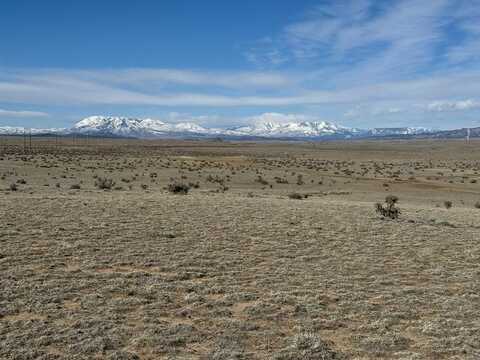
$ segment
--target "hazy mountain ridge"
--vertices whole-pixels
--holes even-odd
[[[145,119],[125,117],[101,116],[90,116],[78,122],[71,128],[31,129],[27,128],[6,126],[0,128],[0,135],[21,135],[25,132],[33,135],[50,134],[66,135],[73,134],[96,136],[111,136],[141,138],[197,137],[216,137],[240,139],[245,138],[300,139],[336,139],[388,137],[423,138],[427,137],[436,138],[458,138],[466,136],[466,129],[448,130],[433,130],[425,128],[407,127],[363,129],[349,128],[325,121],[265,121],[226,129],[216,128],[206,128],[192,122],[168,123],[155,119]],[[472,128],[470,137],[480,137],[480,128]]]

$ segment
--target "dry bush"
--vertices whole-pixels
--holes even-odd
[[[307,198],[308,195],[304,195],[299,193],[294,192],[289,194],[288,195],[288,196],[290,199],[301,200],[305,198]]]
[[[99,189],[105,190],[109,190],[113,188],[115,185],[115,181],[112,179],[104,177],[97,177],[95,180],[95,187],[97,187]]]
[[[297,179],[297,185],[299,185],[299,186],[304,184],[305,183],[303,179],[303,175],[302,174],[298,174]]]
[[[287,179],[278,177],[277,175],[275,178],[274,176],[274,178],[276,182],[276,183],[281,184],[287,184],[289,183]]]
[[[393,195],[388,195],[385,199],[385,204],[377,203],[375,204],[375,208],[376,212],[383,216],[385,218],[396,219],[399,217],[400,211],[396,206],[396,204],[399,200],[397,196]]]
[[[16,191],[18,190],[18,186],[14,183],[11,183],[9,187],[9,190],[12,191]]]
[[[292,340],[290,346],[277,353],[273,358],[276,360],[311,360],[318,359],[329,360],[344,359],[343,354],[335,352],[331,347],[331,343],[321,340],[315,333],[305,332],[295,336]]]
[[[474,206],[476,209],[480,209],[480,201],[477,201],[474,205]]]
[[[201,186],[200,185],[198,181],[196,182],[190,182],[189,181],[188,186],[195,189],[197,189]]]
[[[175,194],[180,194],[184,195],[188,194],[189,190],[190,190],[190,186],[186,184],[182,183],[175,182],[168,185],[168,191]]]
[[[254,181],[263,185],[268,185],[269,183],[268,181],[264,179],[261,175],[258,175],[257,179]]]
[[[446,200],[448,201],[444,201],[444,203],[443,203],[445,208],[448,209],[450,209],[453,205],[452,201]]]

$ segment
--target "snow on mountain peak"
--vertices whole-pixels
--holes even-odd
[[[261,115],[250,118],[251,125],[237,128],[233,130],[244,135],[251,135],[269,137],[317,137],[329,135],[333,135],[339,133],[344,133],[348,130],[335,124],[324,121],[319,121],[314,118],[303,115],[271,113],[266,113]]]
[[[196,133],[200,134],[209,132],[197,124],[189,123],[184,123],[172,124],[166,123],[160,120],[149,118],[145,119],[122,117],[98,116],[90,116],[78,122],[73,126],[72,130],[77,132],[88,133],[98,133],[112,135],[139,137],[151,137],[160,136],[172,133]]]
[[[367,130],[343,127],[326,121],[322,121],[307,115],[271,113],[266,113],[245,119],[249,125],[226,129],[214,128],[205,128],[191,121],[189,117],[186,117],[187,121],[183,122],[168,123],[157,119],[107,116],[90,116],[78,122],[70,129],[31,129],[32,133],[53,133],[64,134],[73,133],[106,136],[116,136],[142,138],[175,137],[190,136],[223,136],[246,137],[283,138],[345,138],[367,136],[393,136],[422,134],[431,132],[427,129],[419,128],[378,128]],[[22,134],[25,129],[10,127],[0,127],[0,134]]]

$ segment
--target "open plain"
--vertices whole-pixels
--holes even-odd
[[[480,141],[363,141],[306,143],[288,142],[155,141],[86,138],[72,139],[35,138],[31,146],[27,139],[11,137],[0,139],[0,359],[447,359],[480,359]],[[389,195],[398,196],[399,219],[384,219],[374,208]]]

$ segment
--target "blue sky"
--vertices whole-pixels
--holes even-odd
[[[205,126],[226,127],[250,122],[262,114],[277,113],[274,119],[293,118],[329,121],[352,127],[422,126],[438,128],[480,126],[480,0],[384,1],[362,0],[299,1],[255,0],[231,1],[210,0],[142,1],[101,1],[8,0],[0,2],[0,125],[43,127],[68,126],[86,116],[97,114],[148,117],[174,122],[193,121]]]

